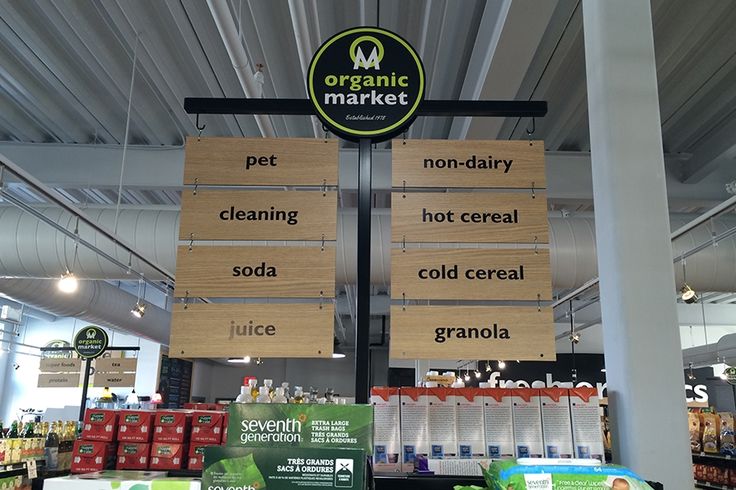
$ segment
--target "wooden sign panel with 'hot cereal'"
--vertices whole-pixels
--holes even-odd
[[[539,311],[538,307],[432,306],[391,306],[391,328],[390,359],[508,359],[553,361],[556,357],[552,309],[546,306]]]
[[[392,144],[392,187],[397,188],[424,187],[429,188],[435,187],[442,188],[546,188],[544,153],[544,147],[542,141],[499,141],[459,140],[455,141],[443,140],[396,140]]]
[[[299,357],[328,358],[332,356],[334,335],[334,307],[332,303],[316,304],[242,304],[238,303],[218,304],[178,304],[173,305],[169,356],[174,357],[193,358],[252,357],[276,357],[280,358]]]
[[[196,194],[186,189],[182,194],[182,207],[179,236],[181,240],[334,240],[336,236],[337,193],[333,191],[324,192],[312,191],[261,191],[209,190],[199,189]]]
[[[175,296],[236,297],[333,297],[335,290],[335,247],[260,247],[237,246],[217,247],[196,245],[190,249],[184,246],[178,248]]]
[[[448,249],[423,248],[419,249],[393,249],[391,267],[392,299],[503,300],[552,300],[552,295],[549,253],[548,249]]]
[[[547,201],[545,193],[497,193],[488,192],[468,193],[408,193],[404,194],[395,192],[392,196],[392,239],[393,243],[410,242],[513,243],[548,243]]]
[[[205,138],[187,137],[185,155],[184,184],[243,186],[247,185],[278,186],[306,186],[337,185],[338,157],[337,139],[259,138],[236,138],[214,137]]]

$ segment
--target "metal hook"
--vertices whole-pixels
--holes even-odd
[[[193,249],[194,235],[193,233],[190,233],[189,237],[190,239],[188,249],[189,252],[192,252]]]
[[[186,290],[185,293],[184,304],[184,308],[185,310],[188,309],[189,299],[189,290]]]
[[[324,249],[325,243],[325,236],[326,235],[322,234],[321,245],[321,251],[324,252],[325,248]]]
[[[326,195],[327,182],[326,179],[323,179],[322,190],[323,197],[327,196]]]
[[[406,252],[406,239],[405,235],[402,235],[402,252]]]
[[[534,251],[535,255],[538,255],[538,238],[536,235],[534,238],[533,244],[534,242]]]
[[[329,132],[327,127],[323,124],[322,125],[322,129],[324,133],[324,142],[327,143],[328,138],[328,134]]]
[[[197,196],[198,184],[198,178],[195,178],[194,180],[194,184],[193,195]]]
[[[532,182],[531,185],[531,191],[532,199],[534,199],[536,198],[535,189],[535,182]]]
[[[199,119],[199,114],[200,113],[196,114],[196,118],[195,125],[198,131],[198,142],[201,138],[202,131],[206,128],[206,124],[202,124],[202,126],[200,126]]]
[[[537,302],[538,312],[541,312],[541,294],[538,293],[537,296]]]
[[[530,147],[533,144],[531,139],[531,135],[536,131],[536,124],[535,119],[536,118],[532,117],[532,122],[531,131],[527,126],[526,131],[527,135],[528,135]]]
[[[323,296],[323,291],[320,291],[320,298],[319,309],[322,310],[323,308],[323,301],[324,297]]]
[[[402,145],[406,145],[407,133],[407,131],[404,131],[403,134]]]
[[[407,181],[403,180],[402,189],[402,198],[406,199],[406,182]]]
[[[402,311],[405,311],[406,309],[406,296],[404,292],[402,292]]]

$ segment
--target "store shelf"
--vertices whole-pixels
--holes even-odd
[[[695,487],[698,488],[716,490],[733,490],[735,487],[727,485],[719,485],[697,480],[695,480]]]
[[[27,475],[27,462],[21,462],[5,465],[0,465],[0,478],[4,478],[23,475]],[[39,472],[43,468],[44,460],[37,460],[37,465]]]
[[[736,457],[728,455],[715,454],[709,453],[699,452],[701,453],[692,453],[693,461],[700,462],[716,464],[717,463],[721,463],[736,466]]]

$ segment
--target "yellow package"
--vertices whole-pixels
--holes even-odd
[[[700,415],[702,431],[702,450],[707,453],[719,453],[718,440],[720,429],[720,419],[717,414],[711,413],[705,413]]]
[[[691,452],[701,452],[702,450],[700,428],[700,419],[698,414],[690,412],[688,415],[689,428],[690,440]]]

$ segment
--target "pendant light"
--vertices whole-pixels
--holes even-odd
[[[78,255],[79,225],[79,218],[77,217],[75,228],[75,237],[73,258],[71,266],[67,265],[64,272],[61,276],[57,283],[57,287],[62,293],[69,294],[75,293],[78,289],[78,279],[72,271],[76,264]]]
[[[142,298],[145,298],[145,290],[146,286],[145,282],[141,279],[139,279],[137,298],[136,304],[134,306],[131,310],[131,314],[135,317],[139,319],[145,315],[146,305]],[[143,297],[141,294],[141,289],[143,289]]]
[[[688,304],[692,304],[698,302],[699,298],[696,292],[687,284],[686,279],[686,260],[683,255],[681,259],[683,271],[683,284],[680,290],[681,297],[682,301]]]

